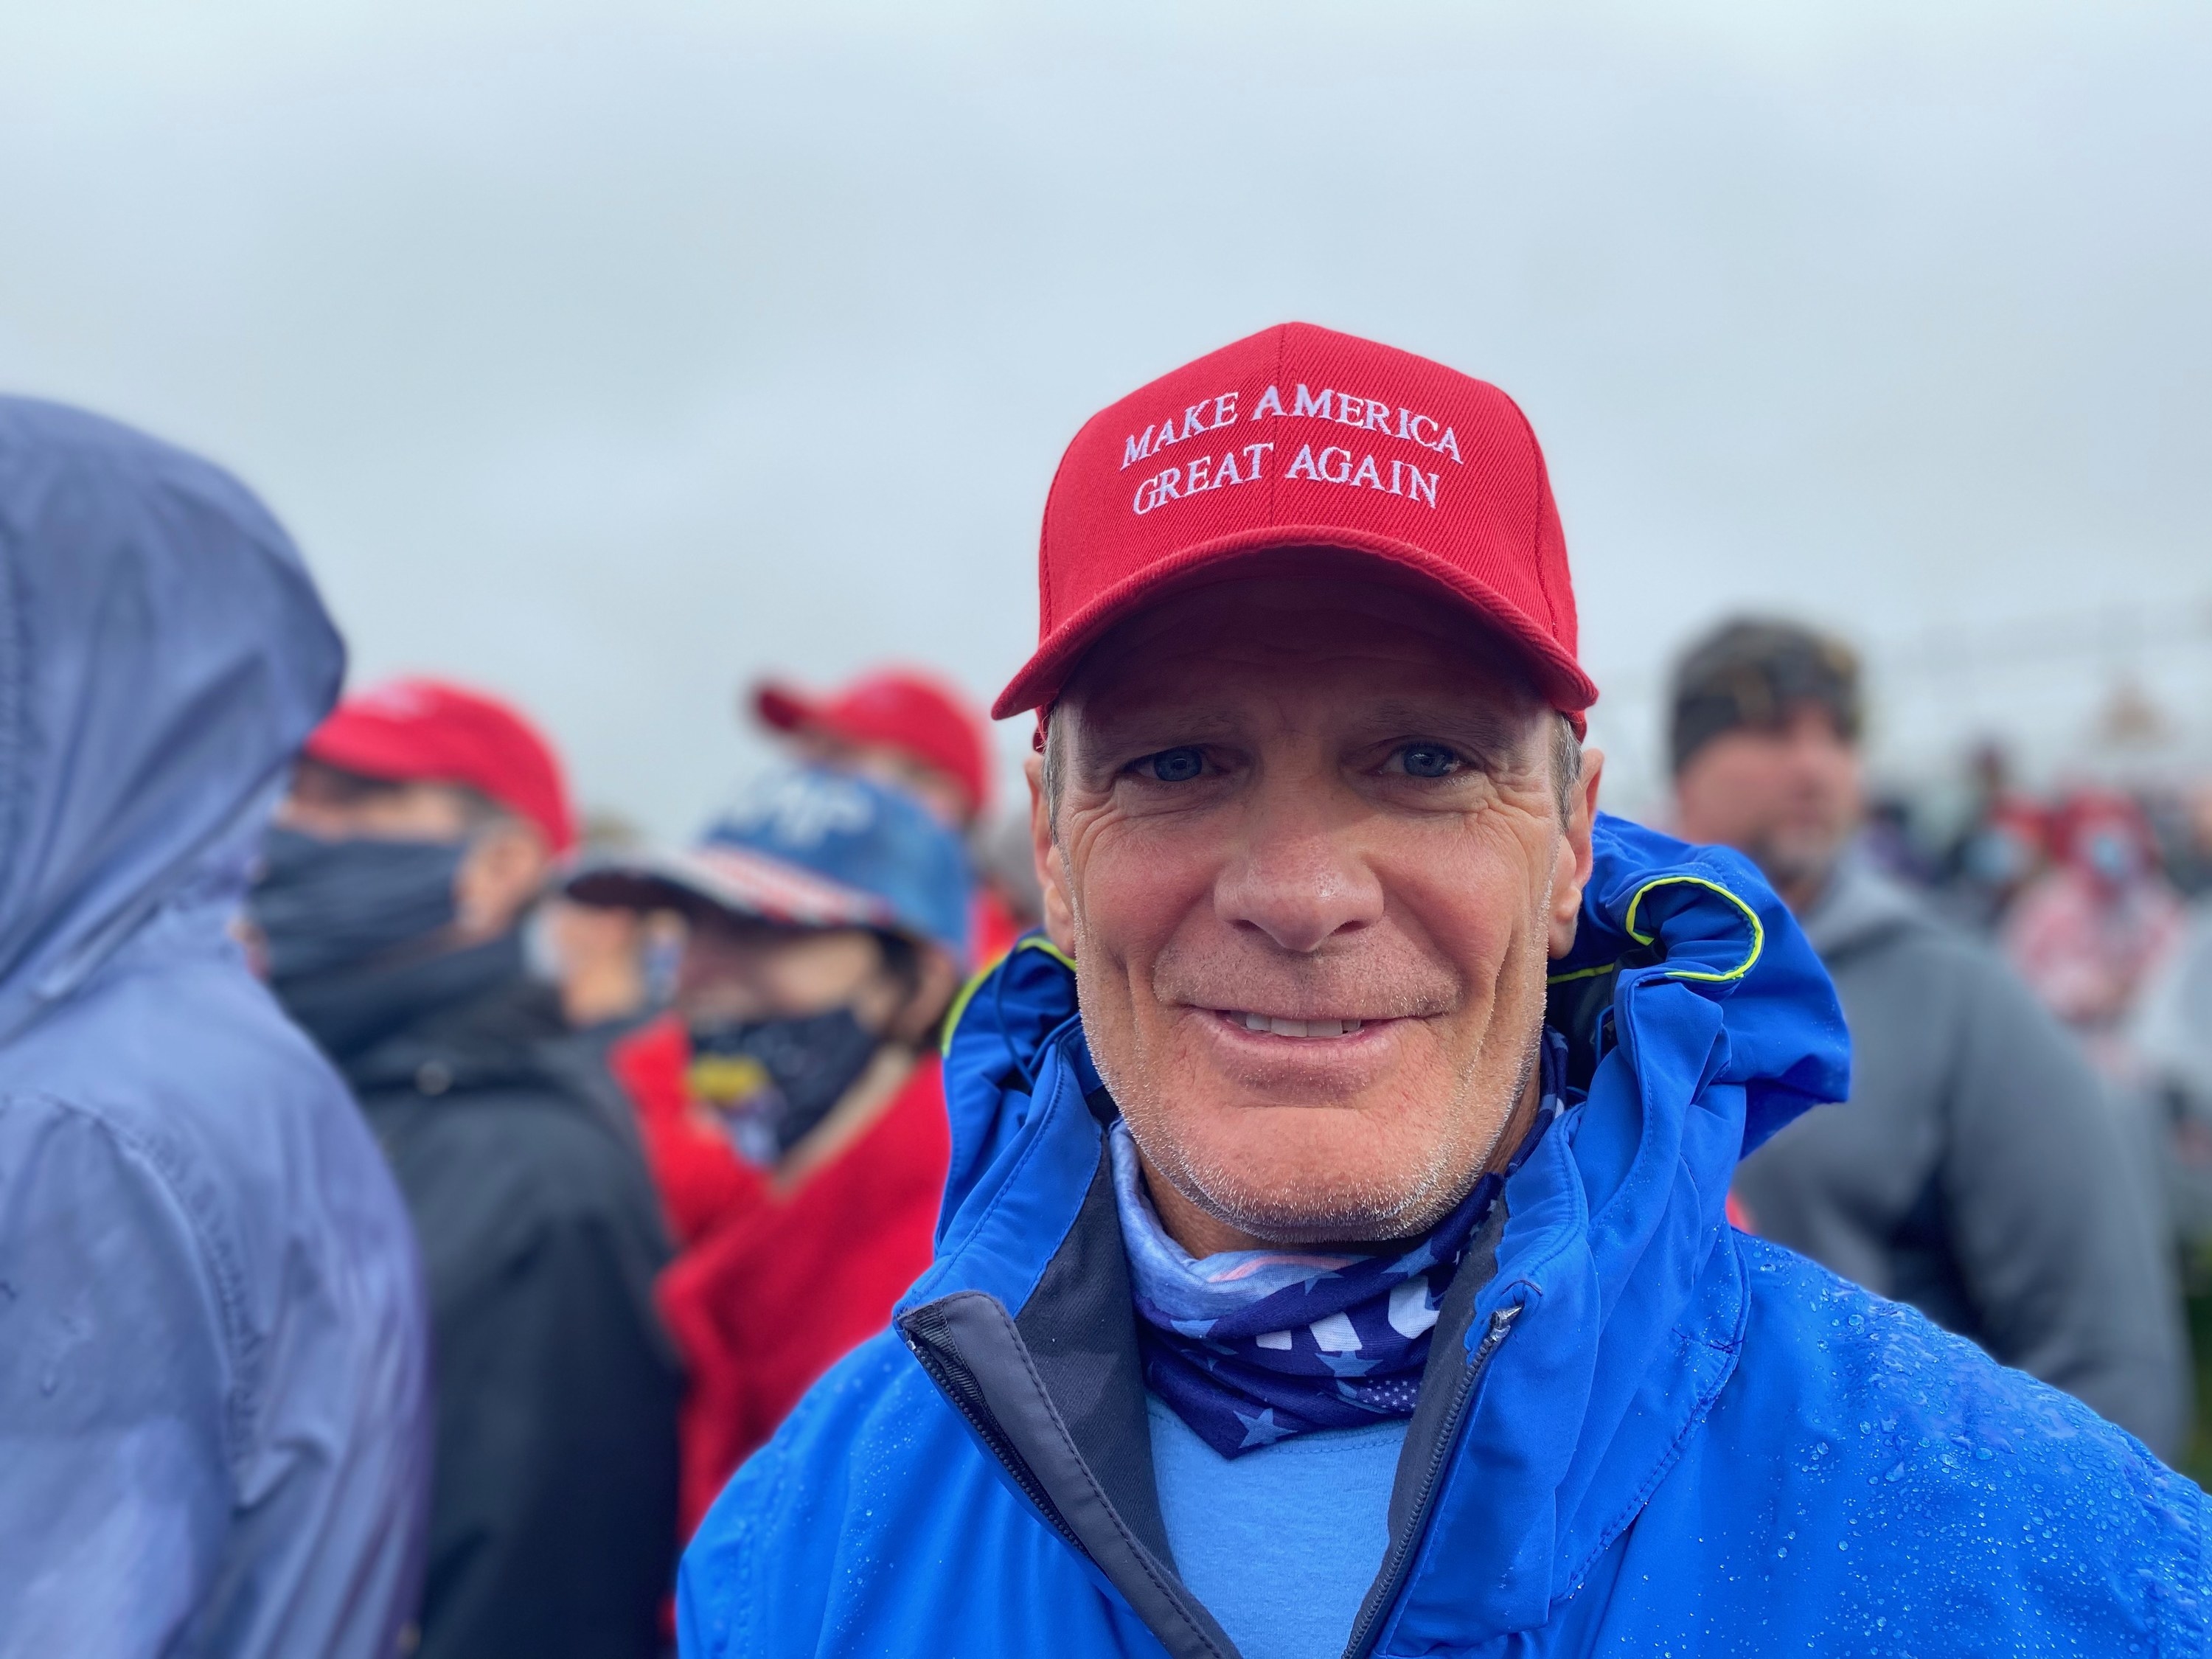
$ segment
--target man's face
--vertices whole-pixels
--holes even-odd
[[[805,759],[853,773],[915,797],[941,823],[956,830],[964,829],[973,816],[966,787],[956,777],[897,745],[854,742],[820,730],[807,730],[797,735],[793,746]]]
[[[291,787],[274,813],[277,825],[325,840],[365,839],[455,842],[468,839],[472,826],[466,798],[459,789],[436,783],[364,780],[307,759],[296,764]]]
[[[486,819],[465,790],[437,782],[371,781],[302,758],[272,818],[277,826],[325,841],[371,840],[469,844],[453,882],[459,944],[494,937],[509,928],[536,898],[553,860],[544,836],[534,827],[501,813]]]
[[[720,1023],[802,1018],[846,1006],[870,1030],[879,1029],[900,1005],[900,988],[886,969],[882,946],[872,934],[862,929],[803,929],[776,927],[716,911],[703,911],[693,919],[678,973],[676,1003],[680,1012],[694,1022]]]
[[[1589,860],[1596,757],[1563,824],[1550,761],[1555,719],[1472,629],[1426,601],[1376,584],[1310,579],[1226,583],[1163,603],[1095,647],[1058,708],[1062,784],[1055,814],[1040,799],[1036,833],[1049,927],[1076,960],[1085,1035],[1143,1155],[1156,1198],[1181,1200],[1244,1239],[1274,1243],[1403,1237],[1431,1224],[1470,1188],[1525,1094],[1540,1030],[1547,957],[1570,946]]]
[[[1678,828],[1691,841],[1729,845],[1749,855],[1788,901],[1801,905],[1816,896],[1862,815],[1863,784],[1858,755],[1825,709],[1811,704],[1798,706],[1786,723],[1776,728],[1738,728],[1712,738],[1694,751],[1675,781]]]

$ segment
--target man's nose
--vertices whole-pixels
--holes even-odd
[[[1247,810],[1235,850],[1216,881],[1214,899],[1218,915],[1233,927],[1254,929],[1288,952],[1309,953],[1338,935],[1357,931],[1382,919],[1386,907],[1382,884],[1364,852],[1356,815],[1337,811],[1337,803],[1292,792],[1263,791]]]

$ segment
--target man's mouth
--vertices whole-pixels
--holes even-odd
[[[1359,1032],[1368,1022],[1358,1018],[1333,1018],[1304,1019],[1285,1018],[1243,1011],[1218,1010],[1219,1017],[1249,1031],[1294,1038],[1329,1038],[1347,1036]]]

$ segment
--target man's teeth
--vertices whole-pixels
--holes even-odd
[[[1335,1037],[1351,1035],[1361,1030],[1364,1022],[1357,1019],[1335,1019],[1301,1020],[1278,1018],[1243,1012],[1234,1016],[1248,1030],[1291,1037]]]

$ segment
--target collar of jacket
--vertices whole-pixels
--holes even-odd
[[[1392,1542],[1347,1652],[1415,1653],[1474,1644],[1540,1625],[1634,1518],[1734,1370],[1747,1307],[1741,1264],[1723,1212],[1737,1158],[1809,1105],[1848,1095],[1848,1044],[1832,988],[1794,921],[1746,860],[1601,817],[1576,948],[1553,972],[1550,1017],[1571,1038],[1571,1079],[1588,1091],[1513,1179],[1447,1298],[1390,1505]],[[1229,1655],[1235,1650],[1176,1577],[1152,1483],[1135,1335],[1103,1133],[1115,1111],[1086,1051],[1066,959],[1033,936],[970,991],[952,1024],[945,1074],[954,1149],[934,1263],[897,1307],[898,1330],[1015,1490],[1177,1655]]]

